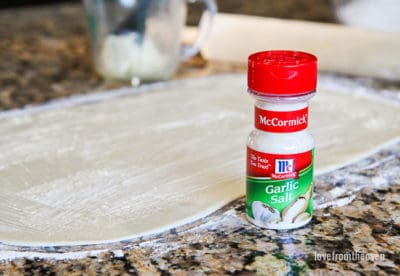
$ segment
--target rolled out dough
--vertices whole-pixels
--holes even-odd
[[[245,147],[247,134],[252,128],[253,101],[246,91],[245,75],[222,75],[208,78],[173,82],[155,92],[134,96],[119,97],[94,103],[40,111],[0,117],[0,187],[0,241],[8,244],[31,245],[68,245],[102,243],[127,239],[177,226],[205,216],[244,194],[245,160]],[[317,96],[312,100],[311,117],[311,129],[316,141],[316,170],[320,172],[347,164],[362,157],[386,143],[399,137],[399,107],[350,91],[348,87],[335,84],[335,80],[321,79]],[[331,91],[332,84],[338,91]]]

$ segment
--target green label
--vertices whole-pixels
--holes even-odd
[[[276,173],[272,173],[267,177],[253,176],[247,176],[246,191],[246,211],[247,215],[252,222],[258,226],[275,229],[288,229],[298,227],[303,225],[310,221],[313,213],[313,165],[311,156],[311,164],[298,172],[288,173],[286,175],[295,174],[292,178],[277,179]],[[284,169],[284,165],[294,164],[299,158],[285,159],[279,159],[275,154],[269,163],[275,163],[273,170],[275,172],[280,169]],[[283,163],[282,168],[279,168],[281,160],[295,160],[290,163]]]

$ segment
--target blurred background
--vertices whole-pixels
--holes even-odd
[[[330,0],[253,0],[249,1],[237,0],[217,0],[218,7],[220,12],[234,13],[274,17],[299,19],[324,22],[337,22],[333,8],[334,4],[339,4],[345,0],[334,1]],[[0,2],[0,8],[20,7],[49,4],[72,3],[78,3],[82,1],[76,0],[4,0]],[[191,24],[195,24],[200,17],[201,7],[201,3],[195,4],[189,7],[189,12],[194,12],[187,21]]]
[[[66,1],[48,0],[2,0],[0,6],[0,109],[7,109],[45,102],[52,99],[77,94],[117,87],[121,85],[105,82],[94,72],[92,52],[90,45],[86,18],[81,1],[73,0]],[[343,23],[370,28],[396,30],[400,30],[400,1],[396,0],[253,0],[249,1],[237,0],[217,0],[218,12],[252,15],[319,22]],[[228,64],[223,68],[207,67],[207,61],[198,55],[183,64],[174,78],[208,75],[217,72],[228,72],[244,70]],[[199,2],[188,6],[187,24],[194,25],[198,23],[203,7]]]

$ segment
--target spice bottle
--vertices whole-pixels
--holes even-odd
[[[313,55],[304,52],[279,50],[259,52],[249,56],[248,63],[248,91],[255,99],[255,128],[249,135],[247,145],[246,213],[248,218],[253,224],[264,228],[275,229],[290,229],[300,227],[306,224],[311,220],[313,212],[313,169],[314,141],[308,130],[308,100],[315,94],[317,75],[317,58]]]

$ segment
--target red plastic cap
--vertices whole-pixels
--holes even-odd
[[[290,96],[303,95],[315,91],[317,80],[317,57],[311,54],[303,52],[286,50],[274,50],[255,53],[249,56],[248,63],[248,86],[252,93],[263,95],[273,95]]]

